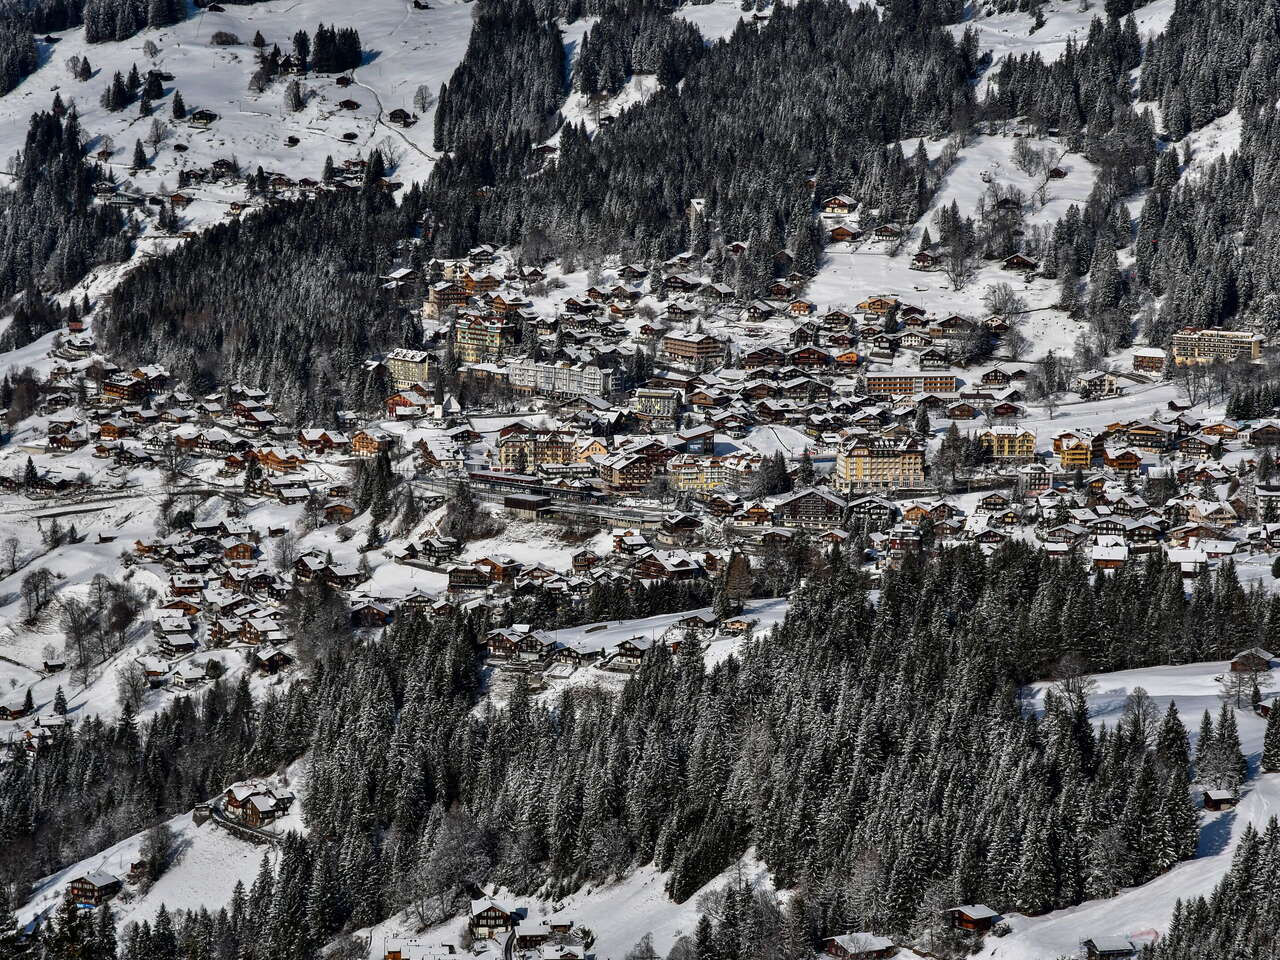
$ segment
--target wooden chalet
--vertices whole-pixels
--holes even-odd
[[[518,918],[513,911],[491,899],[486,898],[471,901],[469,927],[474,937],[485,939],[494,939],[511,931],[515,925]]]
[[[1039,264],[1035,261],[1021,254],[1015,254],[1002,260],[1002,266],[1004,270],[1027,273],[1033,273],[1039,269]]]
[[[990,930],[999,919],[1000,915],[989,907],[982,904],[956,906],[945,911],[952,928],[968,932],[985,932]]]
[[[1258,673],[1268,671],[1274,658],[1270,652],[1264,649],[1256,647],[1238,653],[1230,662],[1230,671],[1238,672]]]
[[[89,907],[97,907],[108,901],[118,894],[123,887],[123,881],[118,877],[105,871],[96,871],[73,878],[68,886],[72,899],[79,905]]]
[[[894,955],[899,950],[891,939],[867,932],[857,932],[826,938],[823,942],[823,953],[838,960],[884,960]]]
[[[1232,791],[1215,789],[1203,792],[1203,808],[1210,811],[1221,811],[1233,809],[1238,803],[1238,798]]]
[[[1254,446],[1280,446],[1280,423],[1270,421],[1260,424],[1249,432],[1249,442]]]
[[[782,526],[801,527],[838,527],[843,519],[846,503],[841,497],[828,489],[814,487],[794,492],[776,504],[773,513],[774,521]]]
[[[1127,937],[1119,936],[1108,936],[1087,938],[1081,942],[1085,960],[1132,960],[1139,955],[1139,947],[1135,942]]]

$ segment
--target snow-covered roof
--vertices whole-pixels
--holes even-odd
[[[1136,952],[1137,948],[1133,941],[1126,937],[1116,936],[1090,937],[1087,943],[1092,943],[1097,953],[1116,953],[1125,951]]]
[[[952,908],[947,912],[960,913],[973,920],[990,919],[998,917],[1000,914],[985,904],[969,904],[967,905],[960,905]]]
[[[830,938],[847,951],[853,953],[885,950],[893,947],[894,943],[890,938],[866,932],[856,932]]]
[[[508,915],[511,911],[506,907],[490,897],[480,899],[473,899],[470,903],[470,912],[473,916],[482,912],[490,908],[494,908]]]
[[[119,878],[109,872],[101,870],[97,870],[79,878],[74,882],[83,881],[100,888],[106,886],[119,883]]]
[[[1255,647],[1238,653],[1234,659],[1238,659],[1250,655],[1269,661],[1273,659],[1273,654],[1263,648]]]

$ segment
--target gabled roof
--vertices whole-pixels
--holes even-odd
[[[972,920],[991,919],[998,917],[1000,914],[984,904],[969,904],[953,907],[946,911],[949,913],[961,913]]]
[[[1236,654],[1233,659],[1239,659],[1248,655],[1252,655],[1269,661],[1273,659],[1273,655],[1268,651],[1262,648],[1254,647]]]
[[[894,943],[890,938],[866,932],[856,932],[829,938],[850,953],[858,953],[884,950],[894,947]]]
[[[86,882],[98,887],[103,887],[122,882],[115,875],[103,870],[98,870],[76,878],[72,883],[82,882]]]

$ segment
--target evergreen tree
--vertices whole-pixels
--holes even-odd
[[[12,958],[18,960],[28,955],[29,951],[27,945],[20,942],[17,920],[14,914],[7,883],[0,882],[0,957]]]
[[[1264,772],[1275,772],[1280,771],[1280,710],[1273,706],[1268,715],[1263,744],[1261,766]]]

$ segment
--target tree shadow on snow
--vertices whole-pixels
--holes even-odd
[[[37,37],[36,50],[36,68],[30,72],[34,73],[42,68],[51,62],[57,49],[58,43],[45,43],[41,37]]]
[[[1224,812],[1204,825],[1200,831],[1197,846],[1196,856],[1200,858],[1216,856],[1224,851],[1229,844],[1236,815],[1234,810]]]
[[[165,869],[166,872],[171,870],[181,862],[187,852],[194,842],[194,837],[184,835],[175,841],[169,852],[168,860]]]

